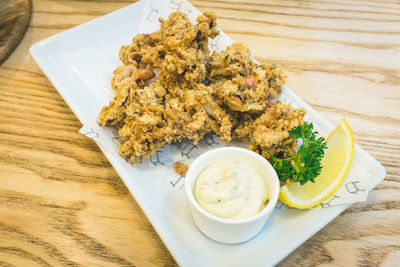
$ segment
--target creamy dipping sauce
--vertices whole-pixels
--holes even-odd
[[[266,206],[268,199],[267,188],[264,179],[256,171],[237,161],[228,161],[215,163],[206,168],[199,176],[196,181],[194,189],[194,196],[197,201],[204,209],[213,214],[220,217],[237,219],[249,217],[257,213]]]

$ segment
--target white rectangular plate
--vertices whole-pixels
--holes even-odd
[[[152,170],[153,175],[149,176],[143,168],[134,168],[120,157],[106,150],[100,145],[103,152],[122,179],[178,263],[183,266],[268,266],[276,264],[347,208],[350,204],[333,206],[321,209],[306,210],[284,209],[276,208],[262,231],[254,238],[248,242],[236,245],[225,245],[212,241],[199,232],[192,220],[182,187],[185,179],[179,179],[171,172],[159,167]],[[96,122],[100,109],[110,101],[114,93],[110,86],[112,71],[119,65],[118,52],[122,45],[131,43],[133,37],[138,31],[142,13],[146,3],[142,1],[128,6],[107,15],[41,41],[31,47],[30,52],[32,56],[79,119],[84,125]],[[385,171],[382,165],[357,145],[355,151],[355,160],[360,167],[370,175],[370,190],[385,178]],[[293,104],[307,108],[308,119],[316,123],[322,134],[326,136],[334,127],[298,97],[289,88],[284,88],[284,94]]]

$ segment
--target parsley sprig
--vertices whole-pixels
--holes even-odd
[[[322,169],[321,161],[324,156],[324,151],[327,147],[326,140],[322,137],[317,138],[318,131],[313,131],[313,124],[305,122],[304,124],[294,127],[288,132],[290,137],[293,137],[297,139],[302,139],[302,143],[296,154],[290,157],[282,159],[276,157],[271,154],[269,160],[276,171],[280,180],[285,181],[289,179],[294,182],[298,182],[302,185],[306,184],[308,181],[315,182],[315,178],[319,175]]]

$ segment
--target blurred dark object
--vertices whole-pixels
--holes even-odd
[[[30,20],[31,15],[32,5],[31,0],[0,0],[0,64],[13,52],[24,35]]]

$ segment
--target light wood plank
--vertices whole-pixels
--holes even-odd
[[[141,210],[95,143],[76,133],[82,125],[28,54],[29,47],[37,41],[128,5],[134,1],[34,0],[31,24],[24,38],[15,51],[0,67],[0,266],[131,266],[176,266],[175,262]],[[219,18],[218,25],[235,40],[248,46],[256,59],[262,62],[274,62],[280,64],[288,75],[287,85],[319,112],[335,124],[343,117],[347,118],[353,129],[358,143],[380,161],[387,169],[387,178],[370,194],[367,202],[354,205],[282,261],[281,266],[395,266],[400,260],[400,5],[398,1],[382,0],[351,0],[347,1],[319,0],[298,1],[292,0],[252,1],[230,0],[193,0],[194,5],[203,11],[214,11]]]

